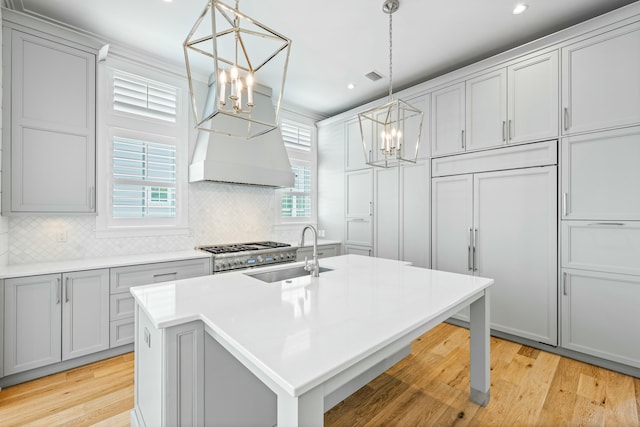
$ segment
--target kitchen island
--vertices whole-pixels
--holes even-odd
[[[131,288],[136,301],[135,404],[131,419],[132,426],[200,425],[322,426],[325,411],[408,354],[412,341],[462,308],[471,306],[471,400],[483,406],[489,402],[489,289],[494,280],[413,267],[403,262],[351,255],[322,259],[322,268],[329,268],[317,278],[304,276],[267,284],[251,275],[259,270],[209,276]],[[289,269],[299,264],[258,269],[262,271]]]

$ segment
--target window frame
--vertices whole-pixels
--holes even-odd
[[[122,58],[110,58],[98,64],[98,107],[97,111],[98,137],[97,182],[101,190],[97,202],[98,214],[96,218],[96,237],[153,236],[188,234],[188,149],[189,139],[188,122],[188,89],[186,80],[175,75],[135,64]],[[113,140],[115,136],[157,143],[174,145],[176,149],[176,216],[172,218],[114,218],[112,201],[113,193]],[[118,110],[114,107],[113,98],[114,79],[115,75],[125,75],[176,88],[176,121],[172,122]]]
[[[317,224],[317,212],[318,210],[317,201],[317,129],[314,120],[285,110],[281,111],[280,123],[284,121],[299,127],[305,127],[310,130],[311,140],[309,151],[284,145],[292,167],[296,166],[310,167],[311,173],[311,190],[309,194],[311,198],[311,217],[283,217],[281,209],[283,195],[303,195],[307,192],[291,191],[288,188],[276,189],[275,194],[275,223],[276,227],[298,226],[301,224]]]

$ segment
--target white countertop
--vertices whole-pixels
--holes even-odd
[[[198,250],[188,250],[184,251],[160,253],[138,254],[120,256],[82,259],[28,264],[21,264],[5,266],[0,268],[0,279],[29,276],[43,274],[51,274],[114,267],[142,264],[175,261],[198,258],[210,258],[212,254]]]
[[[334,270],[321,273],[319,279],[306,276],[286,282],[266,283],[239,272],[199,277],[175,282],[135,287],[130,291],[157,328],[165,328],[201,319],[216,340],[233,349],[294,397],[300,395],[401,336],[427,320],[431,320],[491,285],[494,280],[412,267],[403,262],[353,255],[322,259],[320,265]],[[301,263],[254,269],[251,273],[290,267]]]

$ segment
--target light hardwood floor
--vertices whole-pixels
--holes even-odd
[[[326,427],[361,426],[593,426],[631,427],[640,426],[640,379],[627,376],[500,339],[491,337],[491,402],[485,409],[469,402],[468,330],[443,323],[415,341],[412,347],[412,354],[325,414]],[[87,425],[110,426],[129,426],[129,411],[133,405],[133,354],[118,357],[5,389],[0,392],[0,426],[82,426]]]

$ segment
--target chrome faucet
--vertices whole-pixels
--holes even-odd
[[[308,260],[308,257],[305,257],[305,262],[304,269],[309,272],[314,277],[319,277],[320,268],[317,255],[317,232],[314,226],[310,225],[307,225],[303,228],[300,243],[300,247],[304,246],[305,233],[307,229],[311,229],[313,233],[313,259],[310,263]]]

